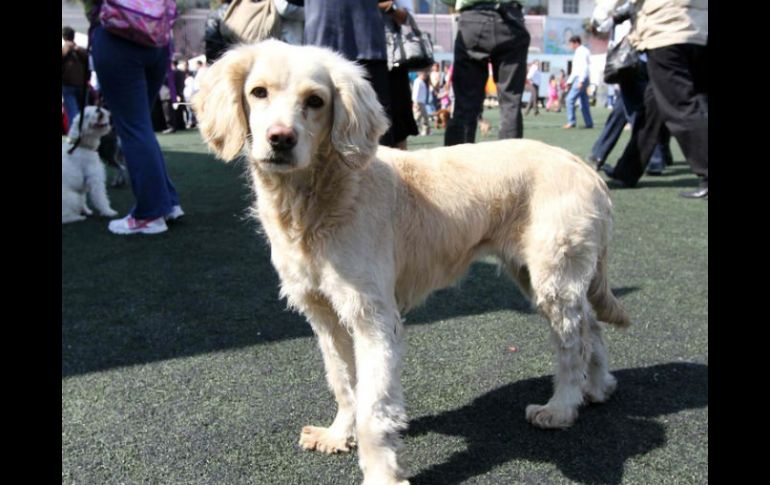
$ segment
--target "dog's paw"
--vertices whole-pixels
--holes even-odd
[[[304,449],[309,451],[314,450],[329,454],[344,452],[349,452],[355,445],[354,437],[335,434],[327,428],[310,426],[305,426],[302,431],[299,444]]]
[[[608,400],[615,390],[617,386],[617,381],[611,374],[607,373],[604,377],[599,379],[598,383],[589,382],[584,392],[585,399],[587,402],[598,403],[602,403]]]
[[[118,212],[110,208],[110,209],[103,211],[101,211],[101,215],[107,217],[114,217],[118,215]]]
[[[526,407],[526,419],[532,424],[538,427],[546,429],[563,428],[571,426],[577,418],[577,408],[563,408],[559,409],[548,405],[535,405],[533,404]]]
[[[86,206],[84,206],[81,211],[81,213],[87,216],[89,216],[93,215],[93,211],[89,208]]]

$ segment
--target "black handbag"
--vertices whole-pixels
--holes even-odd
[[[434,63],[433,52],[433,46],[430,35],[421,31],[413,17],[407,12],[407,18],[411,31],[407,33],[403,33],[401,28],[392,32],[386,30],[386,42],[388,67],[389,71],[396,67],[405,68],[411,70],[418,70],[428,68]]]
[[[638,51],[631,45],[627,35],[617,44],[607,51],[604,73],[604,82],[610,84],[618,83],[622,79],[635,73],[640,62]]]

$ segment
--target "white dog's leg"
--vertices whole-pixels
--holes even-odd
[[[552,339],[557,351],[556,368],[554,376],[554,394],[546,405],[529,405],[526,409],[526,418],[534,425],[544,428],[561,428],[571,426],[577,417],[579,407],[583,401],[583,390],[587,367],[587,362],[591,353],[586,314],[590,307],[585,294],[590,278],[583,275],[592,271],[589,258],[578,258],[570,259],[558,256],[570,252],[577,254],[576,250],[564,244],[556,247],[551,251],[547,250],[537,255],[540,259],[533,261],[529,268],[532,287],[538,309],[549,320],[552,331]],[[547,254],[553,254],[552,258],[547,258]]]
[[[90,166],[87,170],[88,192],[92,202],[97,210],[104,216],[112,217],[117,215],[117,212],[111,208],[106,189],[106,172],[103,163],[99,162]]]
[[[315,450],[327,453],[348,452],[355,444],[355,399],[354,390],[356,375],[352,338],[345,327],[341,325],[338,318],[331,308],[316,304],[303,309],[318,339],[325,365],[327,381],[335,396],[338,407],[337,415],[330,427],[305,426],[302,431],[299,443],[305,450]]]
[[[86,193],[82,193],[81,195],[80,193],[80,203],[81,207],[80,212],[88,216],[89,216],[93,215],[93,211],[88,207],[87,202],[87,197]]]
[[[591,356],[588,363],[588,369],[587,380],[585,384],[584,393],[587,400],[591,402],[603,402],[607,400],[614,391],[617,385],[617,381],[608,370],[608,363],[606,346],[603,339],[600,325],[593,315],[588,313],[588,326],[589,338],[591,342]]]
[[[554,378],[554,394],[546,405],[529,405],[526,409],[526,417],[534,425],[544,428],[561,428],[571,426],[577,417],[579,407],[583,401],[583,394],[582,390],[586,372],[586,354],[587,350],[581,337],[582,314],[575,307],[555,310],[546,313],[551,321],[552,331],[552,338],[557,350],[557,360]]]
[[[63,188],[62,191],[62,224],[86,220],[85,216],[81,214],[81,203],[80,194]]]
[[[401,442],[401,433],[407,426],[400,375],[400,363],[403,349],[402,336],[403,330],[399,312],[394,308],[382,308],[374,309],[374,305],[363,305],[354,321],[354,343],[357,374],[359,378],[356,388],[356,419],[359,453],[359,462],[364,475],[364,485],[409,485],[403,478],[397,455]]]

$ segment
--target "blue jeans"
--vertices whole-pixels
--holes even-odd
[[[120,139],[136,203],[130,214],[136,219],[156,218],[169,214],[174,205],[179,205],[178,195],[167,173],[166,164],[152,126],[151,111],[169,67],[169,51],[167,47],[155,48],[142,46],[109,33],[100,26],[93,30],[92,51],[94,65],[108,109],[112,114],[116,132]]]
[[[567,117],[568,124],[574,126],[577,124],[575,110],[575,102],[579,99],[581,107],[582,116],[587,127],[593,127],[593,122],[590,111],[589,100],[587,92],[588,83],[584,80],[582,89],[578,89],[578,79],[572,82],[566,99]]]
[[[83,88],[81,87],[66,85],[62,85],[62,94],[64,106],[68,121],[68,127],[72,126],[74,119],[80,112],[80,98],[82,95]]]

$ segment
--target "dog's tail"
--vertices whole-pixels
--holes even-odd
[[[605,249],[601,255],[597,264],[597,270],[590,284],[588,294],[588,299],[596,312],[598,320],[615,325],[621,328],[626,328],[631,324],[630,317],[617,299],[613,294],[609,286],[606,273],[606,263],[607,257]]]

